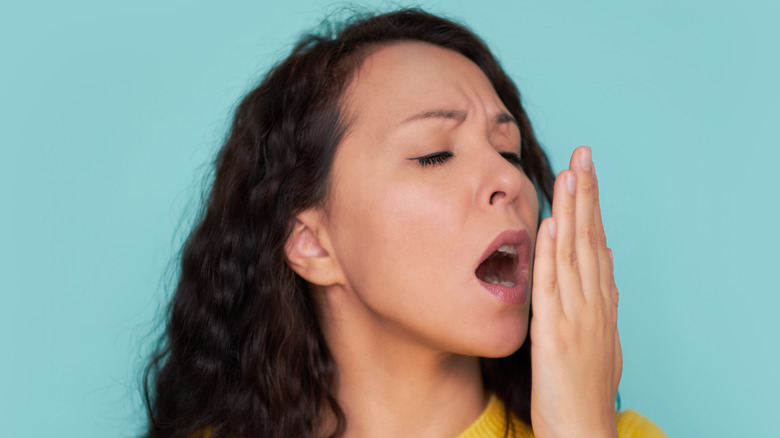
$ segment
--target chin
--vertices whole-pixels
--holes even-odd
[[[488,336],[483,336],[477,343],[477,347],[467,354],[473,356],[491,358],[499,358],[509,356],[518,350],[526,340],[528,329],[527,320],[524,320],[521,327],[515,327],[510,330],[505,329],[498,332],[500,333],[492,333]]]
[[[484,352],[479,357],[494,358],[499,358],[506,357],[516,352],[523,344],[525,337],[517,342],[509,342],[497,345]]]

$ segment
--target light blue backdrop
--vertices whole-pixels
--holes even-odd
[[[0,190],[3,196],[0,218],[0,340],[0,421],[4,435],[18,437],[128,437],[139,431],[144,420],[137,379],[152,338],[154,316],[166,296],[164,274],[193,214],[210,161],[223,136],[234,104],[259,78],[269,65],[289,51],[298,33],[317,24],[334,7],[330,1],[234,2],[137,1],[124,3],[79,0],[70,2],[45,1],[4,7],[0,13]],[[779,3],[767,0],[727,1],[441,1],[422,2],[433,10],[464,20],[488,41],[520,87],[539,136],[559,171],[576,145],[591,144],[600,177],[604,214],[621,294],[621,329],[625,359],[621,392],[623,405],[643,412],[676,437],[779,436],[768,423],[777,412],[780,290],[778,286],[778,121],[780,117]]]

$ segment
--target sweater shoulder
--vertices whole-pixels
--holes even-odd
[[[490,399],[487,407],[480,417],[456,438],[502,438],[506,436],[517,438],[533,438],[534,434],[530,426],[512,415],[507,415],[504,405],[499,398],[493,395]],[[667,436],[660,428],[647,418],[632,409],[616,413],[617,430],[619,438],[667,438]]]
[[[633,410],[626,410],[617,414],[617,424],[618,436],[621,438],[668,438],[661,428],[654,423],[648,418]]]

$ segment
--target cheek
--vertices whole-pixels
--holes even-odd
[[[334,211],[334,230],[337,255],[346,276],[353,286],[369,291],[384,285],[407,286],[409,282],[443,283],[448,275],[443,263],[452,264],[461,252],[457,250],[459,232],[462,228],[464,207],[449,188],[428,184],[414,184],[410,182],[396,180],[378,184],[351,185],[340,192],[339,198],[343,200]]]
[[[540,210],[538,193],[535,187],[528,177],[523,176],[524,183],[524,187],[522,191],[522,203],[521,209],[523,216],[523,220],[528,227],[529,232],[534,232],[532,236],[535,240],[535,232],[538,228],[539,208]]]
[[[459,224],[459,212],[463,211],[464,206],[460,206],[454,190],[442,190],[435,186],[430,185],[410,184],[402,182],[389,184],[386,189],[381,191],[376,198],[375,208],[382,213],[383,218],[388,222],[392,232],[416,235],[423,237],[432,237]]]
[[[464,207],[460,205],[453,191],[446,192],[435,185],[411,184],[407,182],[394,182],[377,191],[370,204],[372,220],[371,228],[377,236],[381,236],[385,255],[399,261],[405,261],[406,268],[416,272],[426,266],[435,266],[437,261],[442,260],[442,255],[454,252],[453,246],[458,243],[457,234],[462,227]],[[428,270],[428,275],[437,275],[441,270]]]

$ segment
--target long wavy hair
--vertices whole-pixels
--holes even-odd
[[[518,122],[521,134],[522,167],[536,187],[541,201],[549,205],[554,177],[546,157],[535,138],[517,89],[483,42],[464,26],[414,8],[373,16],[360,16],[301,38],[289,56],[271,70],[259,86],[245,96],[238,107],[227,139],[215,160],[215,179],[196,225],[183,246],[178,284],[166,315],[166,330],[144,376],[144,391],[149,419],[146,437],[188,437],[206,431],[213,438],[342,436],[347,420],[335,397],[338,369],[323,336],[315,303],[306,282],[287,265],[284,250],[295,214],[325,201],[334,153],[350,124],[343,112],[343,93],[362,62],[375,47],[403,40],[423,41],[452,50],[469,58],[486,74],[507,109]],[[504,400],[508,412],[530,424],[531,369],[529,340],[516,353],[501,359],[480,358],[484,387]]]

